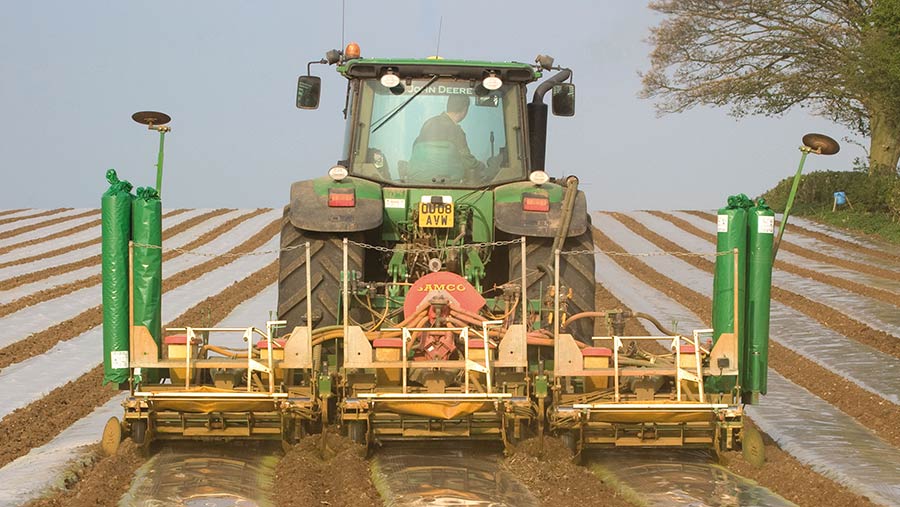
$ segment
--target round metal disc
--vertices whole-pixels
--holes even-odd
[[[810,133],[803,136],[802,141],[805,146],[815,150],[820,150],[819,153],[825,155],[830,155],[838,153],[840,147],[837,141],[824,134]]]
[[[761,433],[754,428],[748,425],[744,425],[742,429],[741,441],[742,443],[742,453],[745,460],[752,465],[760,469],[765,464],[765,445]]]
[[[141,111],[133,114],[132,119],[138,123],[146,125],[165,125],[171,121],[171,117],[165,113],[153,111]]]
[[[101,440],[101,448],[107,456],[111,456],[116,453],[122,438],[122,430],[120,422],[116,417],[111,417],[107,422],[104,428]]]

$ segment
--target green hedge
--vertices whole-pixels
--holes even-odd
[[[835,191],[844,191],[853,207],[854,211],[866,213],[886,213],[895,220],[900,220],[900,178],[892,175],[872,176],[860,171],[819,171],[802,175],[792,213],[803,214],[817,214],[832,209]],[[792,183],[793,177],[788,177],[778,183],[775,187],[764,193],[761,197],[765,198],[770,207],[779,212],[783,212],[786,204]]]

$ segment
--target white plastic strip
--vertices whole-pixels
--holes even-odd
[[[791,223],[794,218],[790,218],[784,237],[784,241],[815,252],[841,259],[868,264],[892,271],[900,272],[900,267],[896,263],[886,259],[867,255],[845,249],[839,246],[824,242],[818,240],[809,236],[804,235],[797,231],[793,235],[791,232]],[[673,215],[689,220],[696,224],[703,223],[711,223],[702,218],[688,213],[676,212],[672,212]],[[779,250],[779,257],[783,254]],[[711,230],[707,228],[703,230]]]
[[[24,227],[39,224],[43,222],[59,218],[80,214],[90,210],[92,208],[78,208],[58,212],[54,214],[30,218],[25,218],[12,222],[7,223],[0,225],[0,233],[10,231]],[[32,210],[37,214],[42,213],[49,210]],[[8,217],[0,217],[1,220]]]
[[[775,269],[773,273],[773,285],[793,292],[830,307],[837,312],[843,313],[875,329],[900,337],[900,309],[896,306],[818,281]],[[685,232],[670,222],[646,213],[636,212],[628,215],[654,231],[690,251],[711,251],[715,249],[714,243]]]
[[[101,283],[23,309],[0,319],[0,329],[4,330],[0,338],[0,347],[4,347],[60,322],[70,319],[101,302]],[[244,241],[273,220],[281,211],[271,211],[249,219],[203,246],[201,251],[223,253]],[[188,254],[184,254],[164,264],[163,273],[167,278],[173,275],[207,261],[208,257]],[[197,237],[192,234],[181,238]]]
[[[804,389],[790,382],[770,368],[768,375],[768,394],[761,397],[761,404],[749,407],[750,416],[761,429],[775,439],[781,447],[817,471],[840,482],[853,490],[889,505],[900,503],[900,451],[877,437],[850,417]],[[652,294],[655,290],[622,269],[613,277],[608,276],[604,286],[633,310],[659,316],[692,314],[680,304],[670,299],[657,298],[651,301],[645,298],[631,296],[631,292]],[[698,317],[694,316],[681,322],[688,328],[704,327]],[[603,266],[597,263],[598,280],[602,276]]]
[[[70,340],[61,342],[48,352],[7,367],[0,371],[0,392],[15,394],[0,398],[0,417],[36,400],[69,381],[76,379],[97,365],[101,359],[98,352],[102,342],[102,326],[98,326]],[[274,259],[275,255],[254,255],[239,258],[185,285],[163,295],[162,322],[168,322],[208,297],[219,293],[231,285],[265,266]],[[278,239],[277,235],[256,251],[262,252],[277,249]]]
[[[46,210],[40,209],[27,208],[29,209],[21,209],[15,212],[0,216],[0,220],[15,218],[20,218],[30,216],[39,213],[41,213]]]
[[[0,280],[8,279],[23,274],[75,262],[101,253],[100,243],[54,256],[27,263],[15,265],[0,269]],[[177,247],[182,246],[208,231],[220,225],[226,221],[250,212],[252,210],[235,210],[205,221],[166,240],[164,247]],[[49,248],[45,246],[29,255],[62,247],[73,242],[68,238],[61,238],[48,244]],[[164,220],[163,227],[167,228],[172,225]],[[93,236],[99,237],[99,228]],[[99,273],[99,263],[97,267]]]
[[[37,240],[58,233],[101,219],[99,211],[95,214],[86,216],[65,221],[49,226],[22,233],[13,237],[2,240],[0,240],[0,247],[6,247],[33,240]],[[16,250],[23,248],[29,247],[18,247]]]
[[[122,394],[112,399],[72,425],[46,444],[32,449],[27,455],[22,456],[0,469],[0,507],[10,507],[22,505],[31,499],[41,495],[47,488],[63,488],[62,479],[71,466],[70,462],[87,453],[86,447],[99,441],[106,421],[111,417],[121,418],[123,413],[122,401],[126,395]]]
[[[821,325],[813,319],[774,301],[772,301],[770,327],[773,331],[770,338],[817,363],[867,390],[895,403],[900,403],[900,360],[852,340]],[[664,275],[701,294],[711,297],[713,276],[686,263],[680,259],[668,256],[652,256],[641,258],[647,265]],[[612,239],[629,252],[645,252],[660,251],[657,247],[629,230],[622,224],[606,214],[594,214],[594,224]],[[878,367],[880,374],[874,377],[871,372],[874,365]]]
[[[788,227],[789,229],[792,222],[803,228],[828,235],[841,240],[856,244],[869,249],[885,251],[894,255],[900,256],[900,246],[870,238],[860,233],[856,233],[852,231],[842,230],[834,227],[809,220],[804,218],[791,216]]]
[[[34,449],[27,455],[20,458],[0,469],[0,507],[19,505],[59,482],[59,477],[69,468],[69,463],[85,453],[85,446],[98,442],[105,422],[110,417],[122,418],[123,410],[121,403],[125,395],[116,397],[97,409],[93,413],[78,421],[46,445]],[[250,318],[261,315],[263,328],[269,310],[277,303],[277,285],[273,285],[239,306],[217,326],[224,327],[237,325],[241,322],[250,322]],[[39,469],[43,473],[33,473]],[[96,346],[89,344],[92,349]]]

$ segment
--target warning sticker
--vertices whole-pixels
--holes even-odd
[[[774,226],[775,220],[774,216],[759,216],[758,219],[758,232],[768,234],[774,234]]]
[[[384,203],[385,208],[397,208],[401,209],[405,208],[405,199],[385,198]]]
[[[721,233],[728,232],[729,219],[728,215],[717,215],[717,232]]]
[[[112,369],[121,369],[128,368],[129,364],[128,356],[129,352],[127,351],[111,351],[110,354],[110,365]]]

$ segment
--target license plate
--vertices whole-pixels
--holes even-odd
[[[449,196],[436,197],[428,196],[423,196],[422,200],[419,204],[418,224],[420,227],[439,228],[452,228],[454,225],[454,208],[452,200]]]

